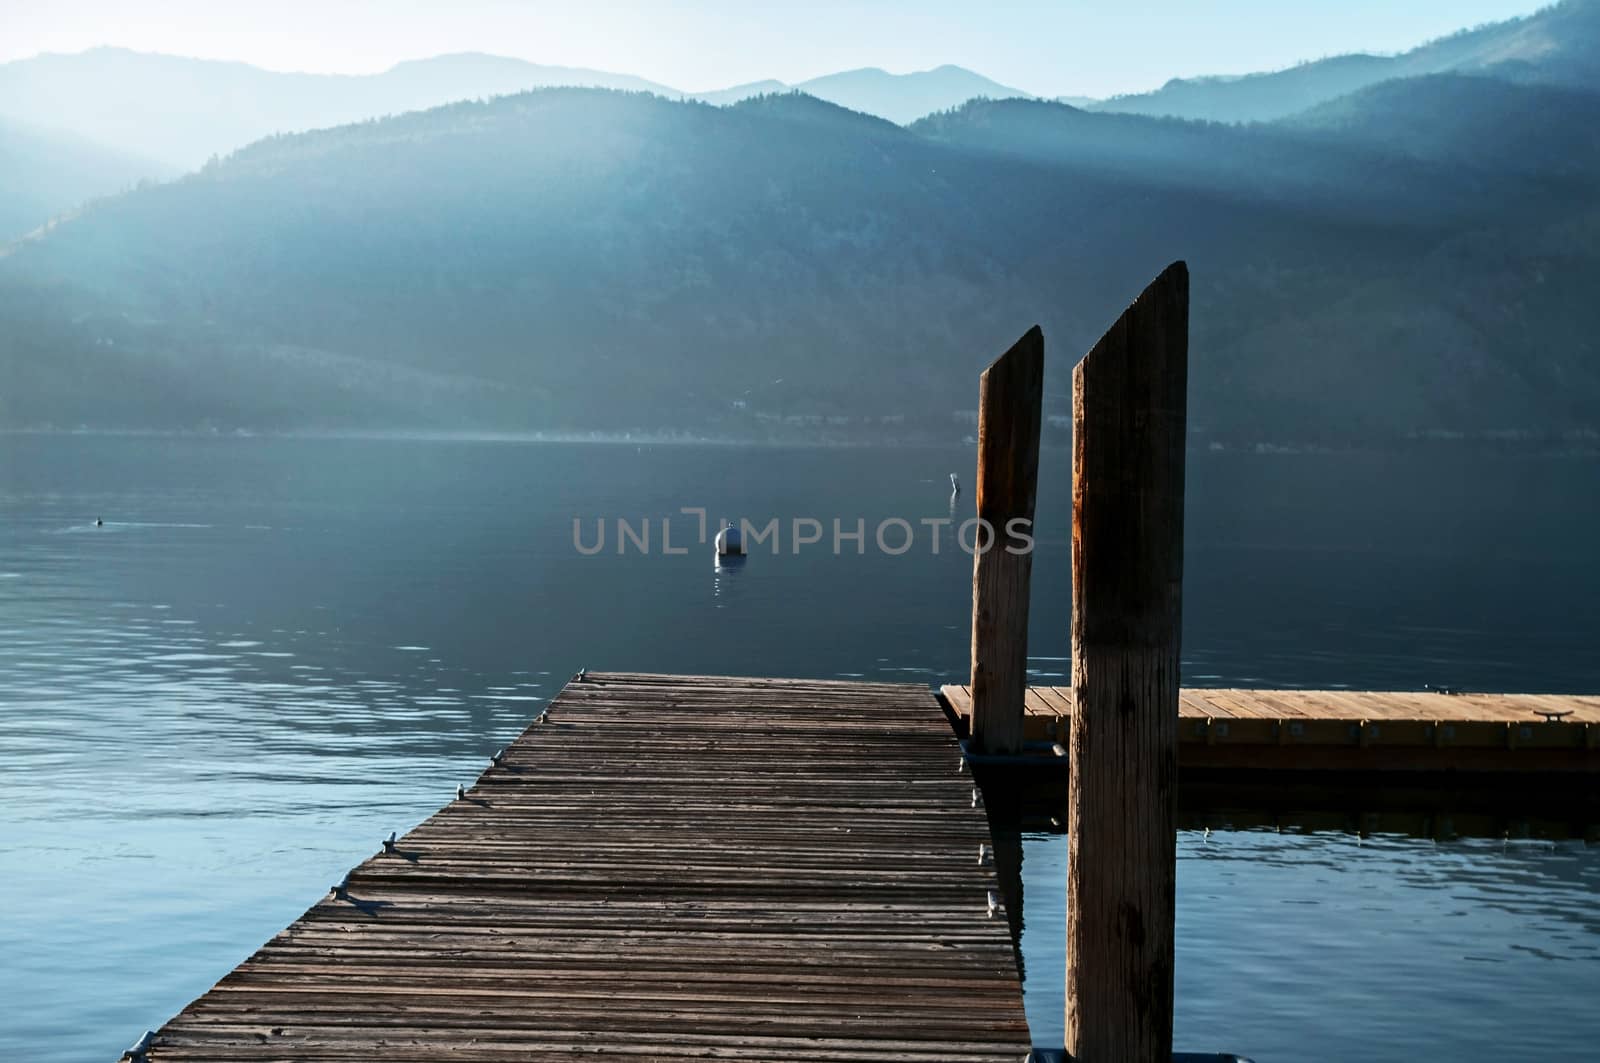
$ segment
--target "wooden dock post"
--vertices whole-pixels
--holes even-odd
[[[1080,1063],[1151,1063],[1171,1060],[1174,992],[1175,828],[1186,424],[1188,273],[1181,261],[1167,268],[1136,300],[1076,368],[1074,376],[1072,682],[1065,1048]]]
[[[975,535],[970,683],[973,701],[971,734],[977,749],[989,753],[1015,754],[1022,749],[1027,673],[1027,644],[1031,551],[1013,552],[1010,522],[1024,519],[1023,533],[1031,536],[1036,494],[1043,387],[1043,335],[1036,325],[984,371],[980,380],[976,496],[977,518],[983,522]]]

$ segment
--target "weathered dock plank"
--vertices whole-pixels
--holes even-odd
[[[1186,767],[1247,768],[1298,771],[1343,771],[1600,772],[1600,696],[1390,691],[1338,691],[1184,688],[1179,695],[1179,762]],[[1025,703],[1024,735],[1031,741],[1065,742],[1070,730],[1071,687],[1030,687]],[[953,713],[964,721],[971,716],[971,693],[967,686],[949,684],[940,691]]]
[[[548,710],[457,800],[351,872],[343,889],[323,899],[155,1034],[147,1060],[524,1061],[603,1053],[635,1060],[706,1057],[771,1061],[1018,1061],[1030,1045],[1015,955],[1004,911],[990,911],[995,869],[979,855],[990,834],[948,723],[932,691],[913,685],[589,673],[560,692]]]

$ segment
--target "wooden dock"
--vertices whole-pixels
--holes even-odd
[[[1179,696],[1179,763],[1185,768],[1297,771],[1600,773],[1600,696],[1183,688]],[[1070,731],[1072,688],[1041,685],[1027,689],[1023,736],[1032,742],[1066,743]],[[948,685],[940,690],[951,711],[964,722],[971,716],[971,692],[968,686]]]
[[[932,690],[914,685],[589,673],[568,686],[462,797],[350,872],[348,879],[130,1054],[151,1061],[528,1061],[604,1054],[636,1060],[697,1058],[868,1063],[1021,1060],[1030,1048],[1015,953],[995,876],[989,829],[950,726]]]

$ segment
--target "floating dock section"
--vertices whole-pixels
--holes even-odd
[[[1416,692],[1331,691],[1185,688],[1179,694],[1178,760],[1183,768],[1324,772],[1600,773],[1600,696]],[[1027,688],[1023,736],[1034,743],[1068,743],[1072,712],[1072,688],[1047,686]],[[947,685],[940,692],[954,716],[964,722],[970,719],[972,699],[969,686]]]

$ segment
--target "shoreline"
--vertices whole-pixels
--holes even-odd
[[[720,434],[696,435],[675,431],[526,431],[403,429],[297,429],[280,430],[165,428],[90,428],[18,427],[0,429],[0,437],[61,437],[244,440],[269,440],[595,445],[610,446],[685,446],[750,448],[841,449],[975,449],[973,437],[944,439],[924,437],[758,437]],[[1574,433],[1552,437],[1518,432],[1492,432],[1475,434],[1413,435],[1369,442],[1311,443],[1270,440],[1228,441],[1191,437],[1186,448],[1190,455],[1220,454],[1293,456],[1427,453],[1495,453],[1512,456],[1588,459],[1600,458],[1600,438]],[[1040,446],[1046,451],[1071,451],[1071,439],[1068,433],[1047,433]]]

